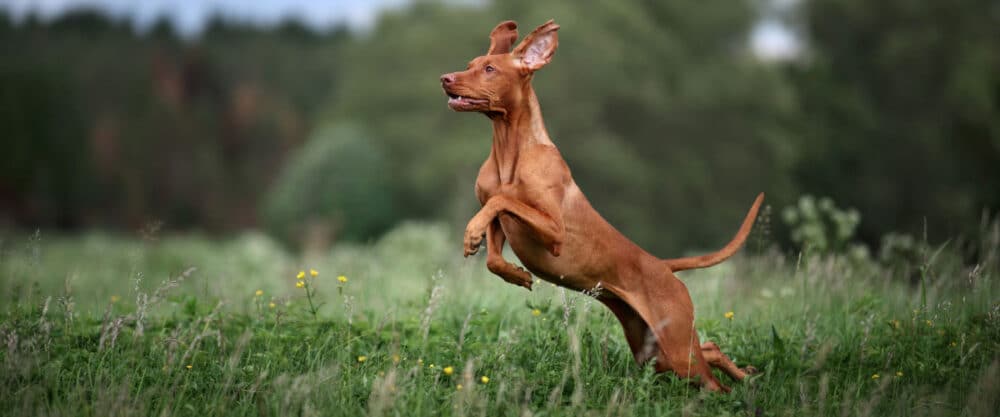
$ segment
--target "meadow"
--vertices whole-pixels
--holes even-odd
[[[1000,409],[1000,292],[998,286],[1000,251],[995,234],[984,233],[978,254],[965,254],[955,244],[935,246],[916,260],[892,264],[848,256],[789,253],[752,241],[738,257],[714,268],[679,274],[692,293],[701,340],[715,341],[740,366],[751,364],[763,371],[742,384],[718,376],[735,389],[729,396],[702,392],[678,378],[635,365],[615,317],[594,299],[540,281],[531,292],[507,284],[486,270],[483,257],[461,258],[459,233],[437,224],[405,224],[368,245],[339,245],[329,252],[296,256],[263,235],[249,233],[226,239],[149,233],[135,238],[96,233],[71,236],[41,234],[0,236],[0,409],[3,415],[133,415],[422,416],[426,415],[585,416],[768,416],[809,415],[992,416]]]

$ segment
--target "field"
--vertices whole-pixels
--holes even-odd
[[[271,415],[332,416],[377,415],[638,416],[933,415],[992,416],[1000,409],[1000,296],[997,274],[1000,256],[995,240],[976,256],[979,266],[966,264],[951,244],[910,263],[892,266],[844,256],[799,256],[752,244],[741,256],[715,268],[679,275],[692,292],[701,339],[714,341],[740,365],[751,364],[763,371],[744,384],[721,378],[735,389],[729,396],[702,392],[670,375],[657,375],[634,364],[619,326],[610,312],[591,298],[540,282],[532,293],[507,284],[486,271],[483,258],[462,259],[458,233],[434,224],[407,224],[367,246],[339,246],[329,253],[295,257],[262,235],[248,234],[220,241],[194,236],[120,237],[98,234],[64,237],[41,234],[0,237],[0,408],[4,415]],[[296,287],[298,271],[305,271],[304,288]]]

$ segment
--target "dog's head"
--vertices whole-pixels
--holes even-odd
[[[537,28],[522,41],[517,47],[511,50],[518,36],[516,23],[512,21],[502,22],[494,28],[490,35],[490,46],[487,54],[473,59],[468,65],[467,70],[442,75],[440,79],[445,93],[449,97],[448,102],[449,107],[457,111],[470,111],[506,114],[511,107],[519,105],[525,94],[529,91],[531,77],[533,73],[549,63],[558,45],[557,24],[550,20]]]

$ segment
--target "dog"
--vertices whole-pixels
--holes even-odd
[[[571,176],[571,171],[547,133],[532,82],[533,74],[550,62],[558,45],[558,25],[550,20],[534,30],[514,48],[518,35],[515,21],[503,21],[492,30],[487,54],[473,59],[464,71],[447,73],[439,77],[451,110],[486,114],[493,124],[493,143],[488,157],[480,168],[474,191],[482,207],[466,226],[463,245],[465,257],[476,254],[485,238],[487,269],[509,283],[531,289],[531,274],[561,286],[580,291],[603,288],[597,299],[609,308],[620,322],[636,362],[642,365],[655,357],[656,372],[672,371],[709,391],[731,391],[712,375],[710,366],[718,368],[735,380],[743,380],[753,368],[738,368],[713,342],[700,343],[694,327],[694,310],[688,290],[673,272],[719,264],[737,251],[748,236],[765,195],[759,193],[733,240],[717,252],[700,256],[664,260],[652,256],[612,227],[590,204]],[[527,270],[503,259],[502,248],[507,242]]]

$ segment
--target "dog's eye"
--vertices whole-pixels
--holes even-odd
[[[495,68],[491,65],[486,65],[485,70],[487,72],[494,72],[495,70]]]

